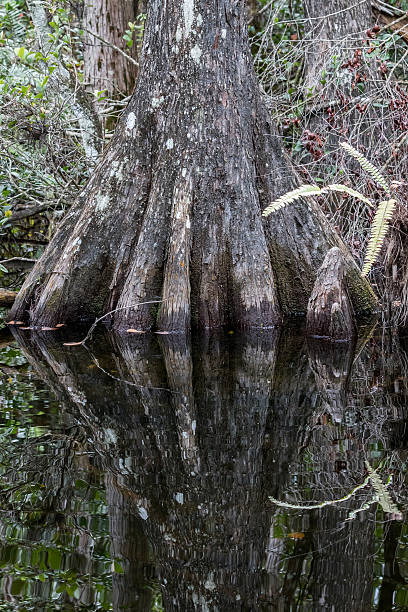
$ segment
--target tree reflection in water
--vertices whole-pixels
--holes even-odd
[[[397,563],[397,542],[405,537],[405,524],[383,515],[373,503],[351,520],[346,520],[372,498],[373,490],[368,486],[343,503],[305,512],[273,505],[269,496],[295,505],[342,498],[366,478],[365,460],[375,468],[382,458],[381,478],[394,474],[389,490],[401,509],[406,501],[403,497],[406,409],[406,357],[394,340],[371,340],[359,354],[348,344],[331,345],[271,331],[230,336],[214,335],[189,341],[176,335],[100,335],[90,348],[62,346],[61,338],[50,344],[48,333],[27,339],[20,331],[18,340],[37,373],[55,393],[78,441],[68,447],[71,455],[87,446],[92,448],[88,463],[100,466],[104,473],[112,558],[120,560],[123,571],[113,576],[113,610],[143,611],[156,607],[153,585],[159,584],[164,611],[215,610],[305,610],[387,610],[393,599],[406,597],[401,567],[406,568],[404,555]],[[378,537],[383,538],[384,571],[382,583],[378,586]],[[68,499],[70,486],[62,487],[57,494]],[[62,468],[55,462],[53,480]]]

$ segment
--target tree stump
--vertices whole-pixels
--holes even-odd
[[[356,335],[356,326],[353,308],[347,293],[345,279],[346,263],[343,255],[339,248],[333,247],[327,254],[318,273],[308,305],[306,331],[308,335],[329,338],[333,340],[350,340]]]

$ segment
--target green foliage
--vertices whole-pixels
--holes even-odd
[[[340,144],[349,154],[351,156],[357,160],[365,171],[389,194],[389,187],[385,179],[375,167],[357,150],[353,146],[346,142],[341,142]]]
[[[24,40],[28,24],[28,19],[25,10],[25,0],[3,0],[0,4],[0,20],[1,40],[3,44],[8,40],[11,39],[16,42]]]
[[[132,48],[134,43],[139,47],[143,39],[144,29],[145,25],[145,21],[147,16],[145,13],[140,13],[137,17],[137,21],[128,23],[128,28],[123,36],[124,41],[125,41],[128,48]]]
[[[51,16],[49,41],[40,49],[37,43],[25,2],[21,0],[0,0],[0,107],[0,221],[2,243],[8,242],[10,236],[31,238],[41,237],[53,223],[51,217],[43,215],[35,220],[22,221],[17,229],[9,220],[15,210],[28,207],[42,207],[46,202],[50,210],[54,210],[57,218],[73,200],[78,190],[89,175],[89,167],[82,150],[78,128],[73,119],[70,105],[52,82],[52,77],[60,62],[67,68],[77,65],[70,29],[70,15],[61,3],[48,5]]]
[[[375,214],[371,227],[371,234],[368,245],[363,267],[362,272],[363,276],[367,276],[376,260],[383,245],[385,237],[388,231],[391,219],[393,215],[396,203],[394,199],[384,201],[380,202]]]
[[[391,198],[390,200],[380,202],[376,211],[371,228],[371,234],[362,270],[362,275],[367,276],[376,260],[383,245],[396,204],[396,200]],[[339,184],[332,184],[321,188],[315,185],[304,185],[281,196],[264,209],[263,216],[266,216],[301,198],[324,194],[330,192],[336,192],[343,193],[358,199],[374,208],[373,202],[361,193],[345,185]],[[389,187],[386,181],[379,171],[356,149],[346,142],[342,142],[341,145],[382,188],[389,194]]]

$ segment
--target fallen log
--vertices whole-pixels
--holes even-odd
[[[310,336],[329,338],[333,340],[349,340],[356,336],[356,326],[353,308],[346,290],[346,267],[344,258],[339,248],[333,247],[327,254],[319,271],[309,300],[307,312],[306,333]]]
[[[9,290],[8,289],[0,288],[0,306],[12,306],[14,302],[18,292]]]
[[[28,258],[20,257],[13,257],[5,260],[0,260],[0,265],[6,267],[8,271],[23,270],[28,270],[32,268],[37,260]]]

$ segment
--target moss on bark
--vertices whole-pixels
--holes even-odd
[[[357,268],[349,268],[346,275],[346,283],[349,296],[352,303],[357,323],[360,325],[368,324],[372,320],[374,313],[378,312],[379,308],[378,302],[369,282],[362,278]]]

